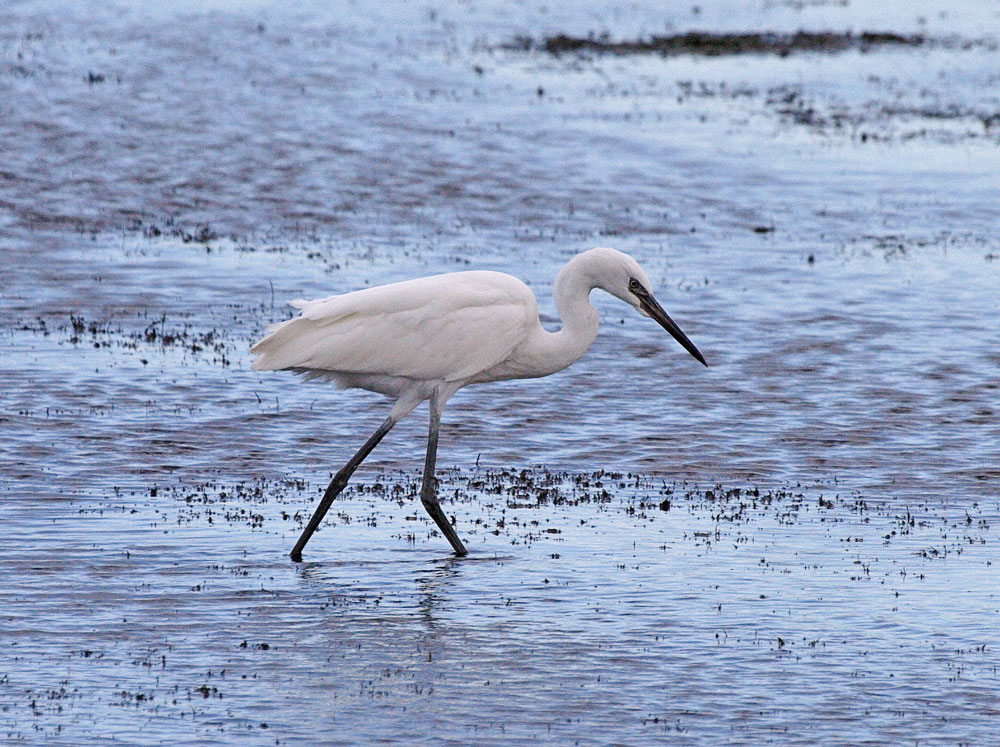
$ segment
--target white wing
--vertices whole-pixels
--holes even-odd
[[[537,305],[533,293],[516,278],[502,273],[486,271],[453,273],[400,282],[318,300],[291,302],[302,311],[300,316],[269,328],[270,334],[250,349],[257,357],[251,366],[255,370],[298,368],[360,374],[379,374],[425,380],[461,381],[504,361],[538,323]]]

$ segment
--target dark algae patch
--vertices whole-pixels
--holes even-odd
[[[625,55],[638,54],[721,56],[752,54],[772,54],[783,56],[799,52],[835,53],[855,49],[865,52],[877,47],[921,47],[931,41],[923,35],[905,35],[889,32],[864,32],[857,34],[846,32],[815,32],[799,31],[791,34],[771,32],[720,33],[692,31],[683,34],[658,36],[635,40],[614,40],[607,35],[580,37],[559,34],[538,40],[528,37],[519,37],[508,47],[525,51],[540,50],[553,55],[588,53]]]

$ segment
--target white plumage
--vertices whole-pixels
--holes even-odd
[[[301,551],[350,475],[391,428],[424,400],[429,400],[431,417],[421,501],[459,556],[467,552],[438,505],[434,472],[440,415],[445,403],[459,388],[473,383],[544,376],[569,366],[587,350],[597,335],[598,316],[588,297],[593,288],[602,288],[658,322],[703,364],[705,359],[651,295],[647,276],[632,257],[612,249],[596,248],[574,257],[557,276],[553,297],[564,327],[552,334],[541,327],[534,293],[521,281],[504,273],[484,271],[460,272],[415,279],[316,300],[293,300],[301,315],[271,327],[268,335],[252,347],[254,371],[289,369],[312,378],[330,378],[343,387],[359,387],[397,398],[389,417],[363,447],[332,480],[320,504],[292,552],[292,559],[301,560]]]
[[[462,381],[493,367],[507,358],[538,322],[537,304],[529,288],[514,277],[498,272],[472,271],[414,279],[313,301],[297,300],[290,303],[301,310],[300,316],[271,327],[270,334],[250,350],[259,356],[253,363],[253,370],[297,369],[332,375],[350,386],[351,375],[366,374],[418,380]],[[400,394],[394,387],[374,389],[386,394]]]

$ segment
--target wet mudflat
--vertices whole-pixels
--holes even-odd
[[[121,8],[22,1],[0,10],[0,732],[8,743],[169,742],[562,742],[990,743],[1000,690],[997,524],[1000,519],[1000,149],[996,12],[974,3],[922,3],[902,10],[872,3],[704,3],[680,9],[589,2],[571,9],[467,3],[359,8],[219,3]],[[285,557],[329,477],[386,414],[379,397],[250,372],[246,349],[268,324],[290,314],[282,302],[469,266],[509,271],[531,284],[548,315],[553,274],[576,251],[603,243],[631,253],[646,267],[660,299],[711,362],[705,371],[650,322],[595,294],[604,321],[596,346],[574,367],[550,379],[466,389],[446,409],[440,450],[441,495],[472,555],[455,561],[415,500],[425,424],[420,410],[389,435],[295,566]],[[680,49],[645,49],[655,40],[684,40]],[[588,42],[549,49],[549,39]]]

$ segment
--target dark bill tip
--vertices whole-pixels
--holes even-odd
[[[643,310],[673,336],[694,358],[707,367],[707,361],[697,348],[652,296],[648,292],[639,296],[640,304]]]

